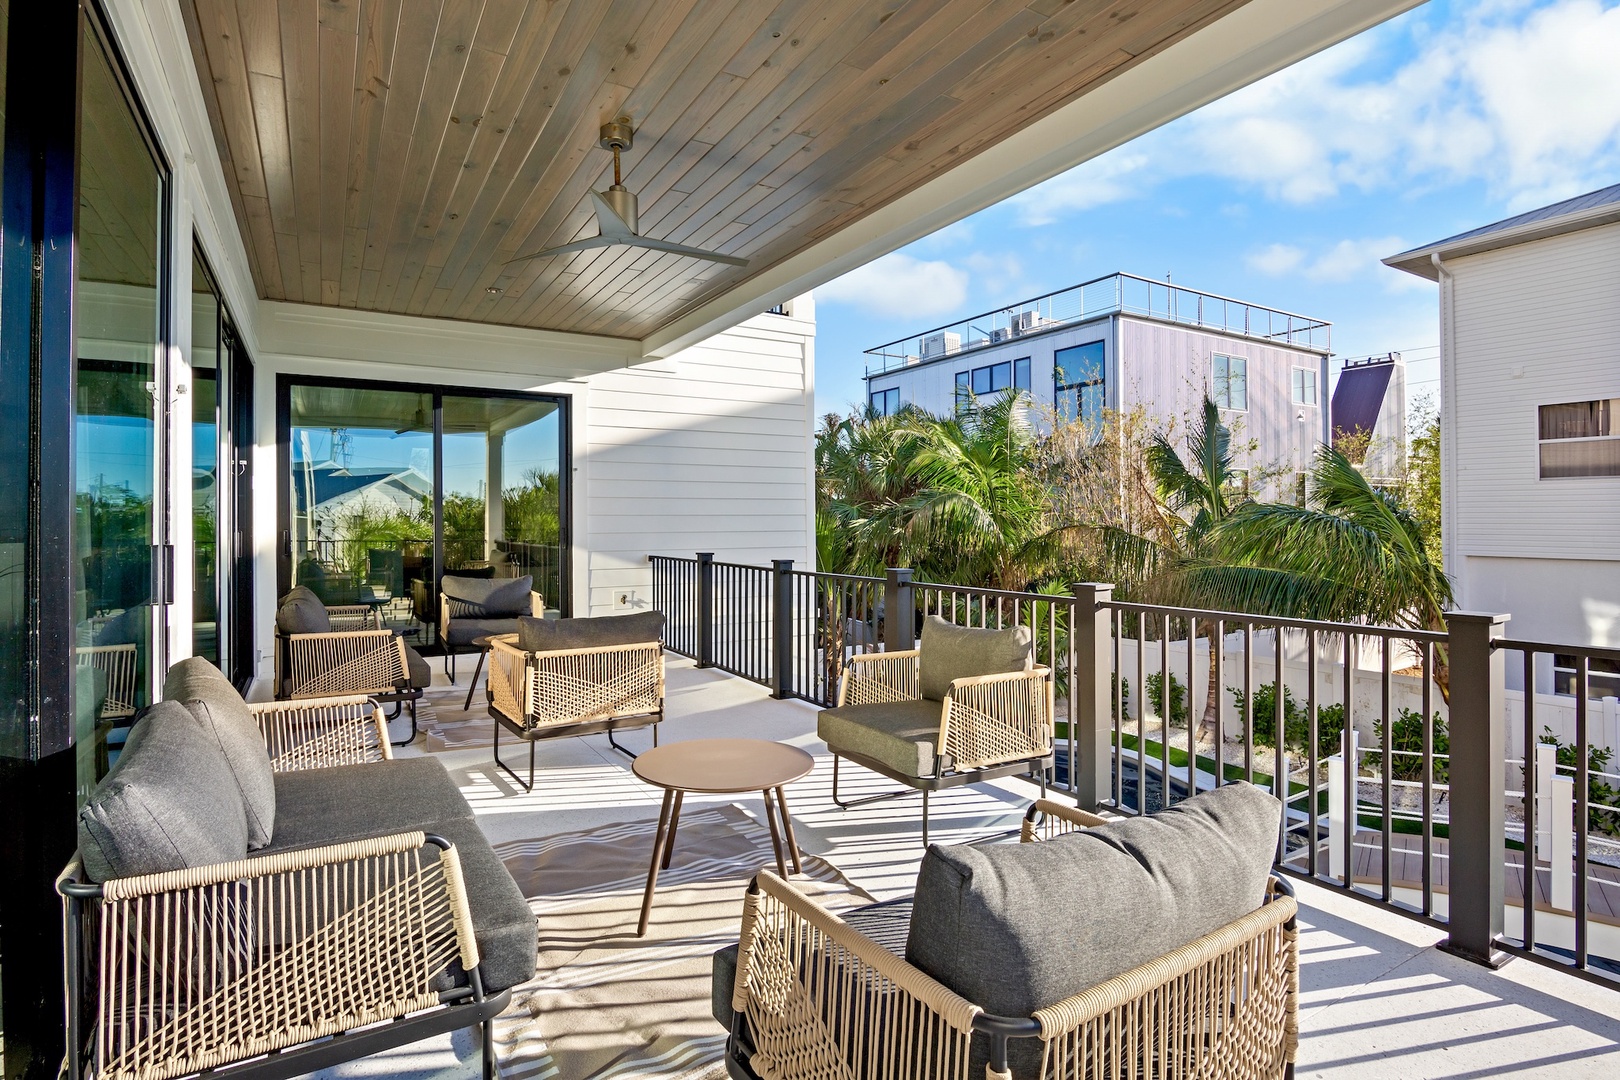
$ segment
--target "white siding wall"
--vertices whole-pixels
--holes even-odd
[[[1517,637],[1532,630],[1557,641],[1620,644],[1620,478],[1539,479],[1538,405],[1620,396],[1620,225],[1610,225],[1463,258],[1447,264],[1454,276],[1442,315],[1445,556],[1464,608],[1492,607],[1515,615],[1509,632]]]
[[[717,559],[762,564],[785,557],[808,569],[814,566],[813,434],[816,420],[813,387],[814,314],[809,296],[793,302],[793,318],[764,315],[663,362],[589,377],[576,440],[576,581],[576,607],[597,614],[612,613],[617,595],[633,591],[630,609],[645,609],[651,599],[648,554],[691,556],[698,551],[713,551]]]

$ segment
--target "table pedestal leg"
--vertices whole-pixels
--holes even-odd
[[[785,879],[787,876],[780,832],[777,824],[776,815],[771,789],[764,789],[762,793],[765,812],[770,830],[778,876]]]
[[[464,705],[464,712],[470,709],[477,684],[488,650],[487,648],[479,652],[478,661],[468,691],[466,701]]]
[[[684,791],[677,789],[675,796],[669,824],[663,858],[661,864],[661,868],[667,870],[670,866],[675,843],[680,816],[683,803]]]
[[[803,873],[800,854],[788,809],[785,802],[783,786],[779,786],[774,789],[776,797],[777,807],[781,817],[786,841],[791,858],[794,874]]]
[[[676,793],[673,789],[666,789],[663,800],[650,863],[647,882],[637,930],[637,937],[645,936],[658,874],[663,859],[669,822]]]

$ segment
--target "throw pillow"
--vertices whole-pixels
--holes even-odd
[[[1031,666],[1033,653],[1033,636],[1027,624],[1001,629],[986,629],[957,626],[938,616],[931,615],[924,622],[921,641],[920,672],[921,694],[926,699],[943,700],[954,679],[1026,670]]]
[[[247,851],[247,821],[242,799],[234,784],[219,781],[230,769],[223,755],[184,706],[167,700],[151,707],[134,727],[113,769],[94,791],[78,817],[79,852],[87,875],[93,882],[170,871],[243,859]]]
[[[661,641],[663,614],[657,610],[618,616],[605,616],[550,620],[527,617],[520,618],[518,625],[518,647],[527,652],[546,652]]]
[[[533,576],[504,579],[469,578],[446,575],[442,584],[443,594],[449,602],[451,618],[507,618],[530,615]]]
[[[275,813],[275,784],[268,751],[258,725],[240,695],[218,669],[201,657],[191,657],[172,665],[164,681],[164,698],[183,702],[204,731],[215,741],[227,761],[230,775],[241,795],[248,826],[248,848],[253,851],[268,844],[272,838]]]

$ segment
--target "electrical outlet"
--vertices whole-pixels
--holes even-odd
[[[630,607],[634,598],[634,591],[622,591],[615,594],[614,607],[625,608]]]

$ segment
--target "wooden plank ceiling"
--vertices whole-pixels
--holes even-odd
[[[192,47],[258,289],[264,298],[631,338],[642,338],[700,302],[852,223],[1244,2],[1238,0],[327,0],[182,0]],[[596,234],[588,192],[611,184],[611,155],[596,145],[599,124],[624,114],[637,130],[623,182],[639,196],[642,234],[748,258],[745,270],[623,246],[510,264],[516,255]]]

